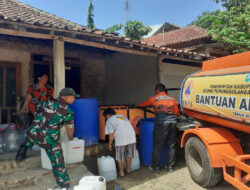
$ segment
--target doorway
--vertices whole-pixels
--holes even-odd
[[[73,88],[77,94],[80,94],[80,65],[66,64],[65,65],[65,86],[68,87]]]
[[[75,93],[80,94],[80,72],[81,68],[80,65],[74,64],[76,65],[66,63],[65,66],[65,86],[68,87],[72,88],[77,92]],[[50,68],[54,68],[48,64],[33,64],[33,73],[34,83],[36,83],[37,78],[42,74],[47,73],[49,77],[49,81],[53,86],[53,74]]]
[[[3,124],[9,123],[11,122],[15,122],[15,118],[14,114],[16,111],[17,98],[19,95],[19,86],[18,81],[20,81],[18,75],[19,68],[18,70],[18,68],[19,64],[15,63],[0,63],[0,123]]]

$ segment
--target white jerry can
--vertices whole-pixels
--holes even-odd
[[[79,182],[79,185],[74,187],[74,190],[86,190],[88,189],[93,190],[91,189],[96,190],[106,190],[106,181],[104,177],[100,176],[87,176],[83,177]]]
[[[71,164],[79,162],[82,162],[84,159],[84,140],[82,139],[74,138],[74,140],[72,141],[68,141],[62,142],[62,146],[64,146],[66,151],[66,153],[64,157],[65,161],[67,164]]]
[[[61,144],[63,151],[64,160],[66,164],[71,164],[79,162],[82,162],[84,158],[84,142],[82,139],[74,138],[74,140],[72,141],[66,141],[61,143]],[[41,149],[41,158],[42,168],[48,169],[52,169],[52,166],[50,161],[47,155],[45,150],[42,147]]]
[[[140,162],[138,150],[136,150],[135,155],[136,156],[132,159],[131,164],[131,171],[132,171],[136,170],[140,168]]]
[[[130,171],[132,171],[140,169],[140,162],[138,150],[136,148],[135,156],[136,157],[132,158],[131,163]],[[124,168],[126,168],[126,162],[124,162]]]
[[[98,169],[99,175],[104,177],[108,183],[108,181],[111,181],[117,179],[117,174],[115,162],[114,158],[110,156],[104,157],[106,156],[102,156],[102,157],[97,159]]]

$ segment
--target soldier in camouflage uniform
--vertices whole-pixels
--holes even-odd
[[[73,103],[75,99],[75,91],[70,88],[64,88],[60,93],[60,98],[53,100],[46,100],[38,104],[36,108],[36,115],[29,130],[27,131],[25,140],[22,144],[17,154],[16,159],[17,161],[21,161],[25,158],[26,150],[36,144],[45,149],[46,152],[51,162],[53,170],[53,173],[60,188],[69,189],[69,177],[65,166],[63,154],[60,139],[60,130],[64,124],[65,125],[68,133],[69,140],[73,140],[74,124],[74,113],[68,105]]]

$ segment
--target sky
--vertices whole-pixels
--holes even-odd
[[[130,20],[137,20],[141,21],[146,25],[153,25],[162,24],[166,22],[180,26],[184,27],[191,22],[200,14],[205,11],[213,11],[221,8],[220,4],[216,4],[213,0],[129,0],[130,4],[130,8],[128,16]],[[69,20],[82,25],[86,25],[88,5],[89,5],[89,0],[18,0],[24,3]],[[115,24],[125,23],[127,18],[125,8],[125,0],[93,0],[94,8],[94,18],[95,24],[98,29],[105,29]]]

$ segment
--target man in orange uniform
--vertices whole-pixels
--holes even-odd
[[[152,105],[154,107],[156,115],[155,123],[155,127],[153,133],[153,144],[152,165],[153,171],[158,172],[159,170],[161,155],[163,147],[166,146],[167,148],[167,167],[169,172],[173,172],[173,166],[175,163],[175,152],[176,138],[177,130],[176,126],[177,122],[176,116],[178,113],[178,104],[176,100],[172,97],[168,96],[168,95],[165,91],[165,84],[157,84],[155,88],[155,93],[156,95],[150,98],[145,102],[139,104],[140,107],[144,107]]]

